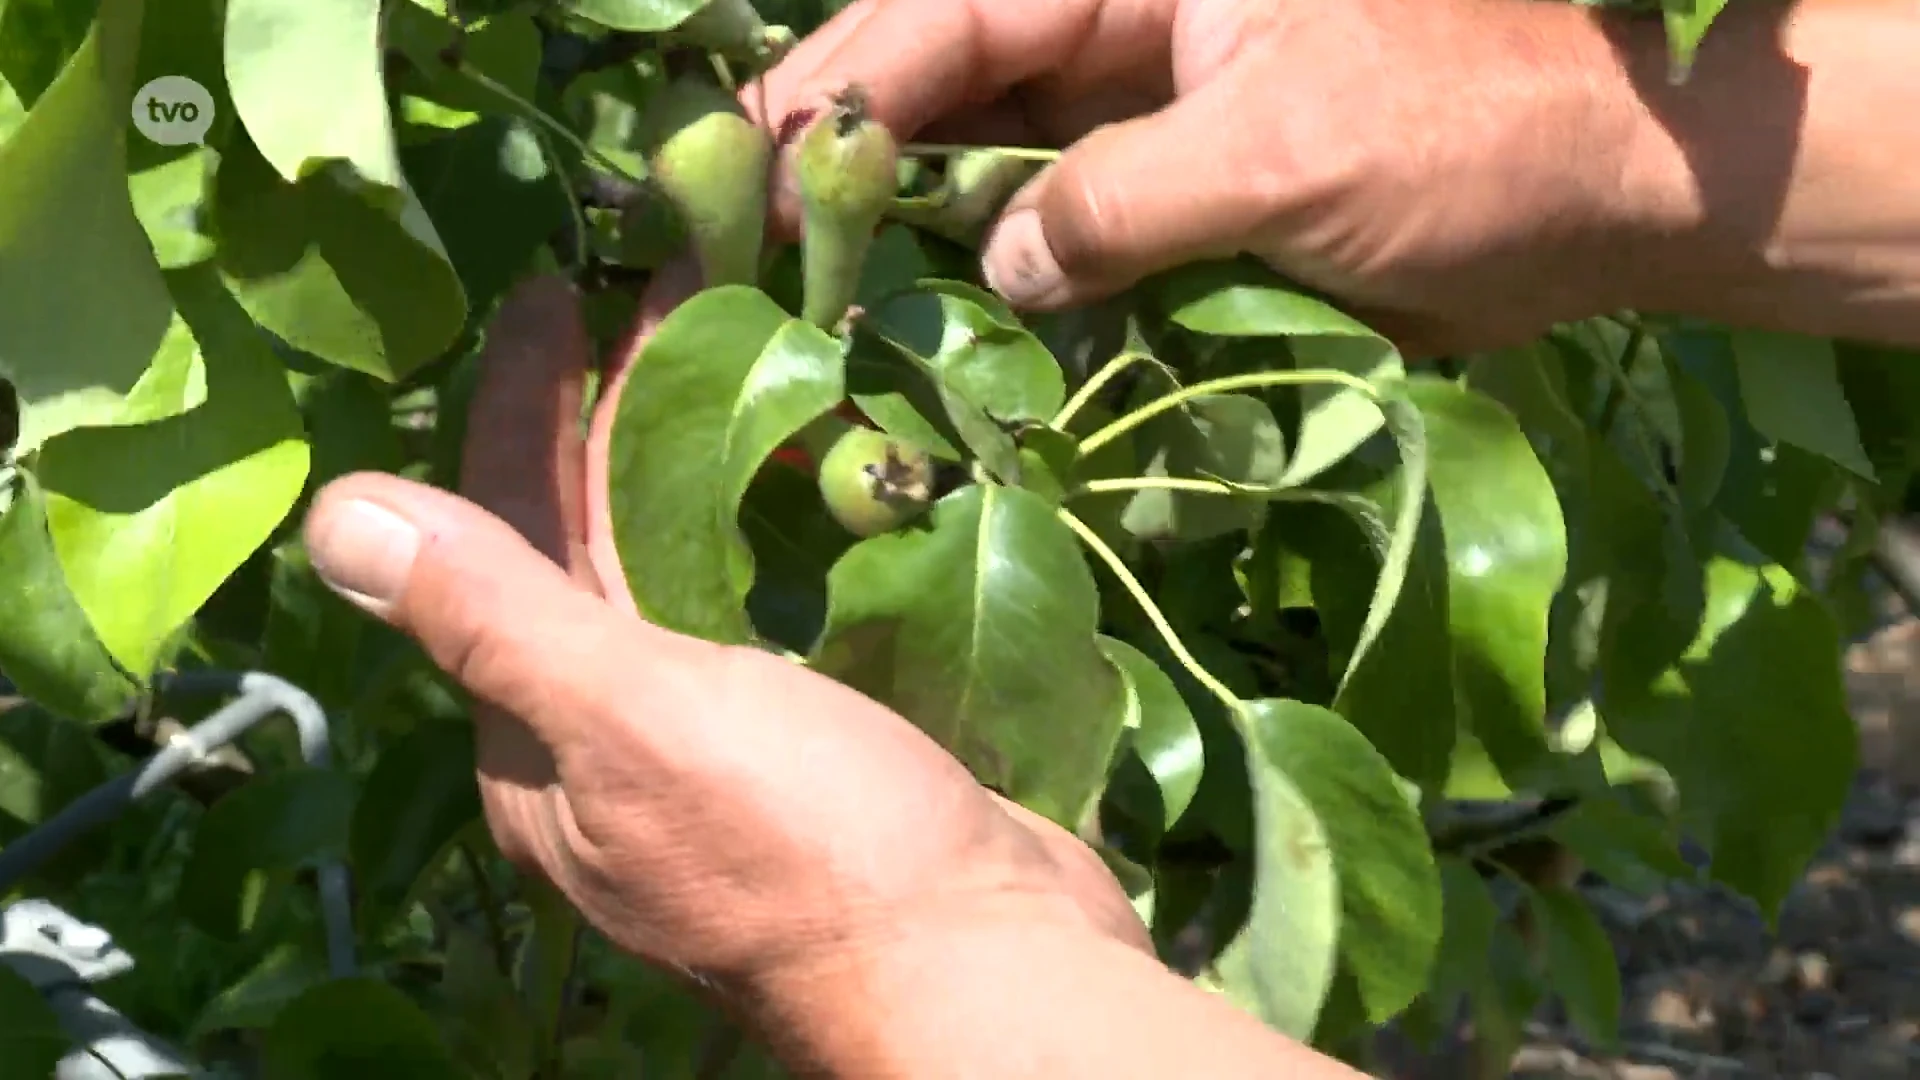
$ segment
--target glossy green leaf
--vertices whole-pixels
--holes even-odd
[[[1407,798],[1389,764],[1356,729],[1334,712],[1295,701],[1271,699],[1248,703],[1244,715],[1255,745],[1255,788],[1269,781],[1262,771],[1281,773],[1318,817],[1338,880],[1340,958],[1355,978],[1367,1016],[1377,1024],[1400,1012],[1426,985],[1442,930],[1442,884],[1419,812]],[[1285,869],[1261,867],[1259,890]],[[1287,976],[1278,965],[1265,968],[1268,985]],[[1263,857],[1273,851],[1263,835],[1260,842]],[[1253,963],[1266,962],[1256,950]]]
[[[1205,766],[1204,743],[1197,723],[1171,679],[1151,658],[1121,640],[1104,636],[1099,639],[1100,648],[1122,676],[1128,697],[1126,752],[1138,758],[1155,783],[1159,795],[1164,827],[1171,830],[1185,813],[1198,788]]]
[[[48,528],[44,493],[31,472],[16,469],[8,482],[12,500],[0,513],[0,605],[8,616],[0,622],[0,669],[25,695],[58,714],[91,724],[104,723],[122,714],[139,693],[139,687],[116,664],[67,583]]]
[[[455,1080],[471,1075],[460,1068],[443,1043],[431,1019],[400,990],[369,978],[350,978],[323,983],[306,992],[282,1011],[266,1034],[262,1048],[263,1076],[269,1080],[340,1080],[345,1076],[368,1080]]]
[[[897,294],[869,314],[868,328],[906,353],[934,381],[949,418],[970,449],[1005,480],[1017,473],[1013,447],[1001,430],[1007,425],[1048,422],[1065,401],[1064,376],[1057,362],[1033,333],[1004,321],[998,313],[969,298],[955,283],[923,282],[919,288]]]
[[[53,541],[74,593],[107,648],[126,669],[143,678],[155,669],[163,644],[265,540],[290,510],[306,479],[309,456],[296,410],[280,366],[252,326],[204,266],[169,272],[174,295],[198,345],[205,376],[205,403],[186,413],[139,425],[82,429],[63,434],[42,448],[40,465]]]
[[[128,422],[125,400],[147,372],[172,320],[172,308],[151,247],[134,212],[126,180],[124,143],[141,6],[139,0],[105,0],[106,14],[18,128],[0,147],[0,374],[14,385],[22,411],[17,453],[28,453],[59,433],[81,426]]]
[[[1829,339],[1786,333],[1740,330],[1731,333],[1732,348],[1738,365],[1741,393],[1749,422],[1765,438],[1787,442],[1824,457],[1870,481],[1876,476],[1860,443],[1859,432],[1839,378],[1833,343]]]
[[[225,148],[214,178],[214,232],[219,240],[217,265],[229,289],[259,325],[298,349],[326,361],[395,382],[452,346],[467,317],[468,301],[434,225],[409,186],[395,188],[392,210],[383,210],[349,186],[351,175],[333,167],[316,170],[297,183],[286,183],[242,133],[236,132]]]
[[[1224,948],[1215,963],[1218,979],[1228,998],[1286,1036],[1303,1041],[1312,1037],[1334,979],[1343,927],[1340,890],[1330,838],[1324,822],[1287,773],[1270,765],[1259,749],[1249,747],[1248,763],[1256,825],[1252,903],[1243,928]]]
[[[1401,775],[1426,788],[1444,781],[1458,725],[1449,624],[1446,548],[1430,505],[1423,509],[1411,551],[1405,557],[1399,590],[1371,645],[1354,657],[1377,585],[1385,573],[1392,542],[1391,522],[1400,495],[1384,482],[1364,492],[1300,492],[1304,502],[1276,504],[1262,533],[1272,530],[1272,558],[1293,554],[1304,562],[1313,606],[1318,614],[1337,670],[1344,670],[1332,707],[1363,733]]]
[[[1443,929],[1436,955],[1428,992],[1438,1015],[1444,1018],[1456,1017],[1461,998],[1483,994],[1488,981],[1489,950],[1500,914],[1483,879],[1470,863],[1453,856],[1439,856],[1436,860],[1443,890]]]
[[[1296,367],[1337,370],[1371,382],[1405,374],[1399,354],[1386,339],[1331,305],[1296,288],[1258,261],[1244,257],[1231,261],[1198,263],[1172,272],[1156,281],[1156,294],[1173,322],[1191,331],[1218,337],[1286,337]],[[1372,401],[1351,389],[1329,385],[1301,388],[1301,425],[1283,481],[1289,485],[1304,483],[1342,459],[1383,427],[1381,414]]]
[[[1622,994],[1620,969],[1609,937],[1590,907],[1576,892],[1562,888],[1530,889],[1528,898],[1537,931],[1544,944],[1547,981],[1566,1006],[1570,1019],[1593,1044],[1607,1050],[1617,1046]]]
[[[1644,679],[1610,668],[1599,710],[1607,729],[1625,749],[1663,765],[1679,788],[1681,820],[1712,855],[1711,877],[1751,897],[1770,919],[1836,822],[1857,765],[1857,730],[1848,716],[1835,625],[1822,602],[1778,566],[1717,554],[1707,563],[1705,620],[1678,665]]]
[[[771,453],[809,422],[831,410],[844,396],[841,346],[819,330],[787,315],[765,294],[748,286],[704,290],[668,315],[634,362],[618,404],[610,442],[610,509],[620,561],[641,614],[658,625],[718,642],[745,643],[753,636],[744,605],[755,577],[751,550],[736,524],[741,502],[753,478]]]
[[[1192,479],[1221,479],[1240,484],[1263,485],[1278,483],[1286,466],[1286,451],[1280,427],[1264,402],[1249,394],[1201,395],[1153,419],[1137,431],[1135,444],[1144,476]],[[1198,541],[1236,530],[1250,529],[1260,521],[1264,509],[1258,500],[1158,489],[1136,491],[1122,515],[1122,525],[1135,536],[1148,541]]]
[[[74,1045],[74,1040],[61,1026],[57,1015],[35,987],[10,967],[0,964],[0,1060],[4,1060],[9,1074],[23,1077],[57,1076],[56,1067]]]
[[[259,777],[216,802],[199,821],[189,859],[182,872],[176,902],[182,916],[211,935],[236,939],[253,928],[268,878],[310,863],[317,858],[345,856],[356,791],[355,778],[343,772],[303,767]]]
[[[1545,667],[1549,608],[1567,570],[1566,535],[1554,486],[1514,417],[1495,400],[1447,380],[1424,376],[1410,380],[1408,392],[1426,422],[1431,491],[1445,541],[1448,567],[1448,611],[1454,655],[1455,683],[1465,720],[1511,781],[1542,765],[1547,749],[1545,734]]]
[[[816,668],[895,709],[955,754],[981,781],[1031,809],[1072,828],[1103,786],[1126,716],[1125,686],[1095,639],[1099,612],[1096,583],[1073,534],[1047,503],[1028,491],[971,485],[937,502],[924,526],[863,541],[846,552],[829,575],[829,622],[814,658]]]
[[[358,179],[384,192],[369,193],[378,203],[398,207],[391,192],[404,186],[388,111],[382,61],[381,0],[335,0],[321,5],[296,0],[227,0],[223,46],[229,95],[251,141],[277,174],[290,184],[306,180],[334,162],[344,162]]]
[[[943,397],[935,376],[916,359],[874,335],[856,332],[852,339],[846,361],[846,383],[849,398],[875,426],[924,448],[931,454],[947,461],[960,461],[968,441],[948,414],[951,400]],[[983,431],[995,441],[1003,458],[1015,452],[1014,441],[977,410],[970,410],[972,422],[967,431]]]
[[[383,747],[355,803],[350,833],[350,847],[362,930],[379,927],[404,908],[425,873],[440,862],[449,844],[481,818],[472,726],[464,723],[426,723]]]
[[[673,29],[708,5],[712,0],[564,0],[564,6],[581,17],[612,29],[639,32],[659,32]]]

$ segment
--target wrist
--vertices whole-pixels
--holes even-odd
[[[1920,127],[1887,123],[1920,107],[1920,86],[1910,78],[1911,58],[1920,47],[1920,16],[1912,6],[1864,0],[1780,0],[1774,3],[1728,6],[1705,37],[1686,83],[1672,82],[1661,21],[1612,11],[1591,16],[1617,57],[1605,84],[1631,122],[1619,153],[1621,286],[1611,306],[1688,315],[1758,328],[1920,345],[1920,195],[1910,178]]]

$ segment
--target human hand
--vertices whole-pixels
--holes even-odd
[[[711,644],[652,627],[637,616],[612,551],[603,496],[608,427],[624,364],[615,364],[586,440],[578,427],[591,349],[571,285],[553,276],[522,283],[491,325],[472,407],[459,496],[384,474],[352,474],[321,491],[305,523],[313,564],[333,587],[374,615],[418,639],[430,656],[474,696],[479,783],[487,821],[503,853],[523,869],[550,879],[598,930],[626,951],[690,975],[742,1009],[907,937],[974,921],[1025,920],[1122,940],[1150,952],[1143,928],[1099,857],[1066,831],[989,793],[931,739],[876,702],[769,652]],[[630,361],[641,338],[693,287],[684,265],[658,275],[644,298],[636,339],[618,352]]]
[[[1523,342],[1554,322],[1628,305],[1619,292],[1657,199],[1633,173],[1645,115],[1598,16],[1573,6],[1518,0],[1346,0],[1332,5],[1270,0],[1078,0],[1022,5],[983,0],[857,0],[741,97],[779,122],[851,82],[867,88],[872,113],[902,139],[1067,147],[1065,154],[1016,196],[983,247],[986,277],[1014,306],[1044,311],[1096,299],[1186,261],[1251,252],[1294,279],[1329,292],[1414,354]],[[775,184],[778,225],[790,234],[799,215],[791,180]]]

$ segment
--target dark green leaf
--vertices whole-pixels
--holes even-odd
[[[399,50],[411,63],[394,82],[393,89],[408,95],[425,98],[446,109],[475,113],[515,115],[515,103],[447,65],[441,56],[458,38],[461,69],[477,72],[526,101],[536,99],[543,38],[529,11],[505,11],[476,18],[469,16],[458,24],[439,10],[428,10],[432,0],[404,0],[389,6],[384,36],[386,47]],[[453,9],[464,13],[465,7],[456,2]]]
[[[9,1075],[23,1077],[56,1077],[56,1066],[72,1047],[75,1041],[61,1026],[58,1017],[32,984],[8,966],[0,964],[0,1059]]]
[[[1563,888],[1530,889],[1529,900],[1536,927],[1545,945],[1547,980],[1564,1003],[1571,1019],[1591,1043],[1608,1050],[1617,1046],[1622,993],[1619,968],[1610,939],[1587,903],[1576,893]]]
[[[1870,481],[1875,474],[1861,446],[1853,414],[1840,383],[1833,343],[1829,339],[1786,333],[1738,330],[1731,335],[1747,417],[1755,429],[1767,439],[1788,442],[1825,457]]]
[[[1442,929],[1442,886],[1421,818],[1387,761],[1339,714],[1299,702],[1273,699],[1248,703],[1244,712],[1256,745],[1254,782],[1258,790],[1279,774],[1308,804],[1320,823],[1338,881],[1340,957],[1353,974],[1368,1017],[1377,1024],[1398,1013],[1425,988]],[[1256,920],[1266,900],[1265,890],[1288,871],[1288,857],[1268,843],[1264,818],[1260,821],[1262,862],[1272,858],[1277,864],[1260,868],[1255,901]],[[1268,987],[1291,976],[1280,963],[1256,967]],[[1261,966],[1270,963],[1256,949],[1252,962]]]
[[[739,516],[740,528],[753,550],[755,577],[746,604],[756,633],[800,654],[810,652],[825,622],[827,610],[827,577],[834,563],[855,539],[826,513],[816,480],[800,471],[780,465],[768,465],[757,474],[743,499]]]
[[[831,571],[828,625],[815,655],[817,668],[899,711],[966,763],[978,778],[1031,809],[1072,828],[1102,788],[1125,718],[1125,687],[1097,645],[1098,598],[1095,581],[1072,534],[1047,503],[1025,490],[972,485],[939,501],[923,527],[868,539],[850,549]]]
[[[569,204],[565,178],[545,159],[533,126],[517,118],[487,118],[436,139],[403,148],[400,161],[445,249],[473,312],[487,312],[531,263],[537,250],[566,222]]]
[[[610,446],[610,510],[621,563],[641,614],[662,627],[715,641],[744,644],[753,632],[744,606],[754,579],[753,555],[736,523],[742,498],[767,457],[809,422],[831,410],[844,396],[841,346],[819,330],[790,317],[758,289],[735,286],[707,290],[684,303],[663,321],[634,363],[617,406]]]
[[[26,105],[31,105],[48,89],[71,56],[81,48],[101,6],[100,0],[13,0],[0,7],[0,83],[10,83]],[[110,12],[125,14],[130,8],[109,8]]]
[[[263,1040],[263,1075],[269,1080],[430,1080],[460,1080],[468,1075],[455,1063],[429,1017],[399,990],[366,977],[326,982],[306,992],[281,1012]]]
[[[1156,280],[1153,289],[1171,321],[1189,330],[1217,337],[1288,337],[1294,367],[1338,370],[1370,382],[1404,374],[1402,358],[1386,339],[1327,303],[1302,291],[1256,260],[1244,257],[1230,261],[1203,262],[1183,267]],[[1340,460],[1382,428],[1379,408],[1362,393],[1332,384],[1301,388],[1301,424],[1284,482],[1302,484]]]
[[[1120,672],[1128,693],[1130,716],[1126,752],[1137,757],[1156,783],[1164,828],[1172,829],[1191,804],[1205,769],[1204,743],[1198,726],[1175,685],[1153,660],[1127,643],[1108,637],[1100,637],[1100,648]]]
[[[404,909],[425,872],[440,863],[449,844],[481,818],[472,726],[464,723],[427,723],[383,748],[354,806],[349,838],[362,930],[376,930]]]
[[[1345,670],[1332,706],[1367,737],[1401,775],[1426,788],[1444,781],[1458,725],[1449,625],[1446,550],[1437,519],[1423,511],[1414,546],[1406,561],[1400,592],[1370,649],[1351,662],[1388,551],[1391,502],[1384,508],[1367,494],[1324,492],[1313,502],[1275,504],[1263,534],[1271,532],[1274,559],[1294,552],[1309,574],[1312,605],[1318,613],[1336,671]],[[1398,499],[1386,485],[1372,486],[1383,500]]]
[[[1567,567],[1566,535],[1553,485],[1511,413],[1491,398],[1440,378],[1418,377],[1409,382],[1409,394],[1425,419],[1432,493],[1445,541],[1448,566],[1448,603],[1457,690],[1466,721],[1512,783],[1545,765],[1545,662],[1549,608]]]
[[[192,1038],[219,1031],[267,1028],[285,1007],[312,987],[329,979],[330,975],[322,959],[298,943],[286,942],[277,946],[254,967],[212,999],[194,1020],[189,1032]]]
[[[1255,396],[1243,394],[1201,395],[1151,421],[1137,432],[1136,452],[1142,456],[1144,476],[1227,480],[1237,484],[1262,485],[1278,483],[1287,462],[1282,431],[1267,406]],[[1261,519],[1263,508],[1257,499],[1147,488],[1131,496],[1121,524],[1140,539],[1155,541],[1199,541],[1231,531],[1253,528]]]
[[[24,469],[15,471],[9,483],[11,501],[0,514],[0,607],[8,616],[0,621],[0,669],[25,695],[58,714],[91,724],[103,723],[121,715],[139,693],[139,687],[122,672],[100,640],[63,576],[48,528],[44,496],[35,478]]]
[[[932,378],[952,423],[976,455],[1004,479],[1017,472],[1012,445],[999,426],[1049,421],[1065,401],[1064,376],[1057,362],[1032,333],[1002,321],[995,313],[940,283],[922,283],[922,287],[893,296],[868,315],[867,326],[910,356]]]
[[[337,168],[319,168],[296,183],[284,180],[249,141],[237,132],[225,148],[214,178],[214,231],[219,243],[217,264],[229,289],[260,326],[302,351],[326,361],[396,382],[452,346],[467,317],[468,300],[433,223],[409,187],[393,189],[391,210],[376,205]],[[324,102],[327,97],[302,84],[300,93]]]
[[[1781,567],[1718,554],[1707,563],[1706,618],[1681,661],[1670,670],[1639,679],[1610,667],[1600,710],[1606,728],[1626,750],[1661,764],[1679,787],[1682,821],[1712,854],[1711,876],[1751,897],[1771,918],[1837,819],[1857,764],[1857,731],[1847,712],[1836,629],[1824,605]]]
[[[33,705],[0,706],[0,846],[13,841],[33,827],[38,827],[111,777],[100,747],[86,727]],[[73,884],[100,870],[102,861],[114,853],[112,833],[103,830],[72,837],[55,855],[34,872],[29,888]]]
[[[318,858],[343,856],[346,852],[356,786],[350,775],[325,769],[299,768],[256,778],[214,804],[199,822],[190,856],[181,877],[177,900],[181,915],[210,934],[234,939],[253,927],[267,876],[294,869]]]

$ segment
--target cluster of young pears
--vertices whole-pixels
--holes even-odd
[[[684,75],[667,84],[648,105],[649,163],[653,188],[674,213],[708,287],[759,284],[768,211],[768,174],[777,148],[775,134],[748,117],[735,96],[710,79]],[[850,86],[808,123],[795,142],[794,164],[802,208],[801,253],[802,319],[835,336],[850,334],[849,315],[874,234],[896,204],[901,150],[890,130],[867,114],[865,96]],[[924,512],[936,495],[934,462],[924,448],[832,413],[810,424],[797,438],[816,470],[820,494],[831,516],[852,533],[863,538],[898,529]],[[623,228],[645,228],[638,216],[657,211],[659,205],[635,201],[623,213]]]

